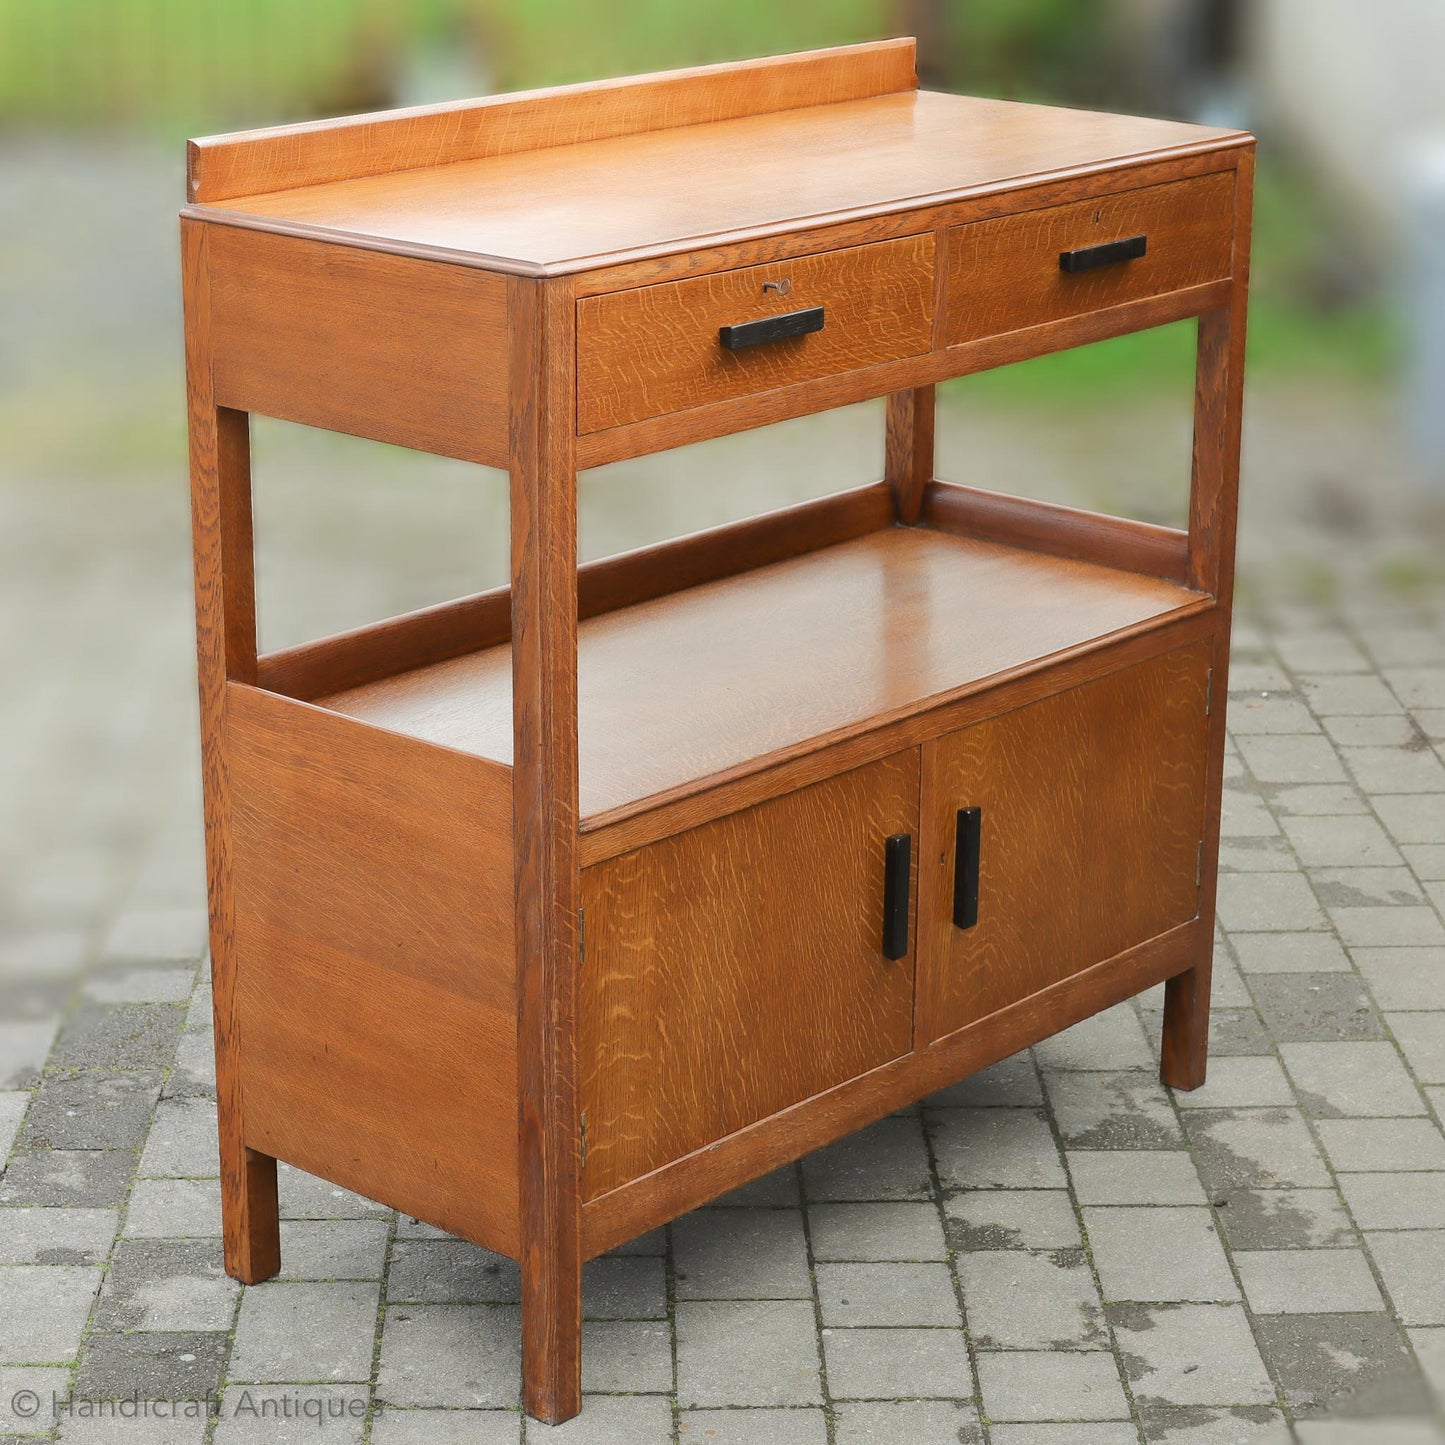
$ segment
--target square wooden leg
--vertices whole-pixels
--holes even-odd
[[[1198,1088],[1205,1082],[1207,1063],[1211,969],[1210,962],[1206,959],[1191,969],[1168,980],[1166,986],[1161,1052],[1160,1076],[1163,1083],[1173,1088],[1186,1091]]]
[[[256,1284],[277,1274],[280,1268],[279,1213],[276,1160],[228,1139],[223,1124],[221,1164],[224,1262],[228,1274],[246,1284]]]

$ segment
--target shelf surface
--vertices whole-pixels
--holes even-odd
[[[859,730],[1062,652],[1201,604],[1202,595],[1164,580],[916,527],[891,527],[858,539],[586,620],[579,627],[579,757],[581,814],[585,821],[786,755],[799,747]],[[512,762],[511,656],[505,644],[320,698],[318,704],[383,728],[503,762]]]
[[[910,90],[898,93],[308,186],[196,206],[194,215],[228,215],[240,222],[363,238],[368,242],[561,270],[695,244],[1048,178],[1084,168],[1240,142],[1243,133],[1188,124]]]

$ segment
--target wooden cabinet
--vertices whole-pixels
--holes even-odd
[[[276,1161],[283,1160],[520,1261],[525,1408],[555,1423],[579,1410],[582,1262],[1142,990],[1165,983],[1161,1077],[1182,1089],[1204,1080],[1224,735],[1222,687],[1228,660],[1254,145],[1242,132],[921,92],[906,39],[193,141],[181,242],[225,1266],[250,1284],[281,1269]],[[254,412],[508,470],[511,584],[278,652],[257,649],[248,417]],[[1180,320],[1198,325],[1194,441],[1188,529],[1165,528],[949,483],[934,477],[935,384],[951,377]],[[871,398],[886,398],[877,482],[579,566],[576,498],[581,470]]]

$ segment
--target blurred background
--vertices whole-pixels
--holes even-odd
[[[49,1047],[48,1023],[78,970],[98,960],[192,958],[204,939],[177,253],[185,136],[295,119],[914,33],[925,84],[936,88],[1248,126],[1262,138],[1241,551],[1241,600],[1258,615],[1374,598],[1436,620],[1445,573],[1445,89],[1445,6],[1438,0],[884,0],[610,0],[0,0],[0,741],[0,1088],[27,1078]],[[505,575],[505,483],[499,474],[259,420],[255,429],[261,640],[268,649],[490,585]],[[950,384],[941,402],[940,475],[1168,522],[1182,518],[1188,477],[1192,326],[1186,324]],[[882,406],[872,404],[590,474],[584,480],[583,551],[592,556],[875,478],[882,467]]]

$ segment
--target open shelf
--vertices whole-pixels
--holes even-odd
[[[918,527],[889,527],[866,536],[585,620],[579,626],[579,759],[581,815],[586,821],[911,712],[1052,656],[1201,605],[1201,595],[1169,581]],[[317,704],[383,728],[509,764],[512,760],[511,648],[503,644],[319,698]]]

